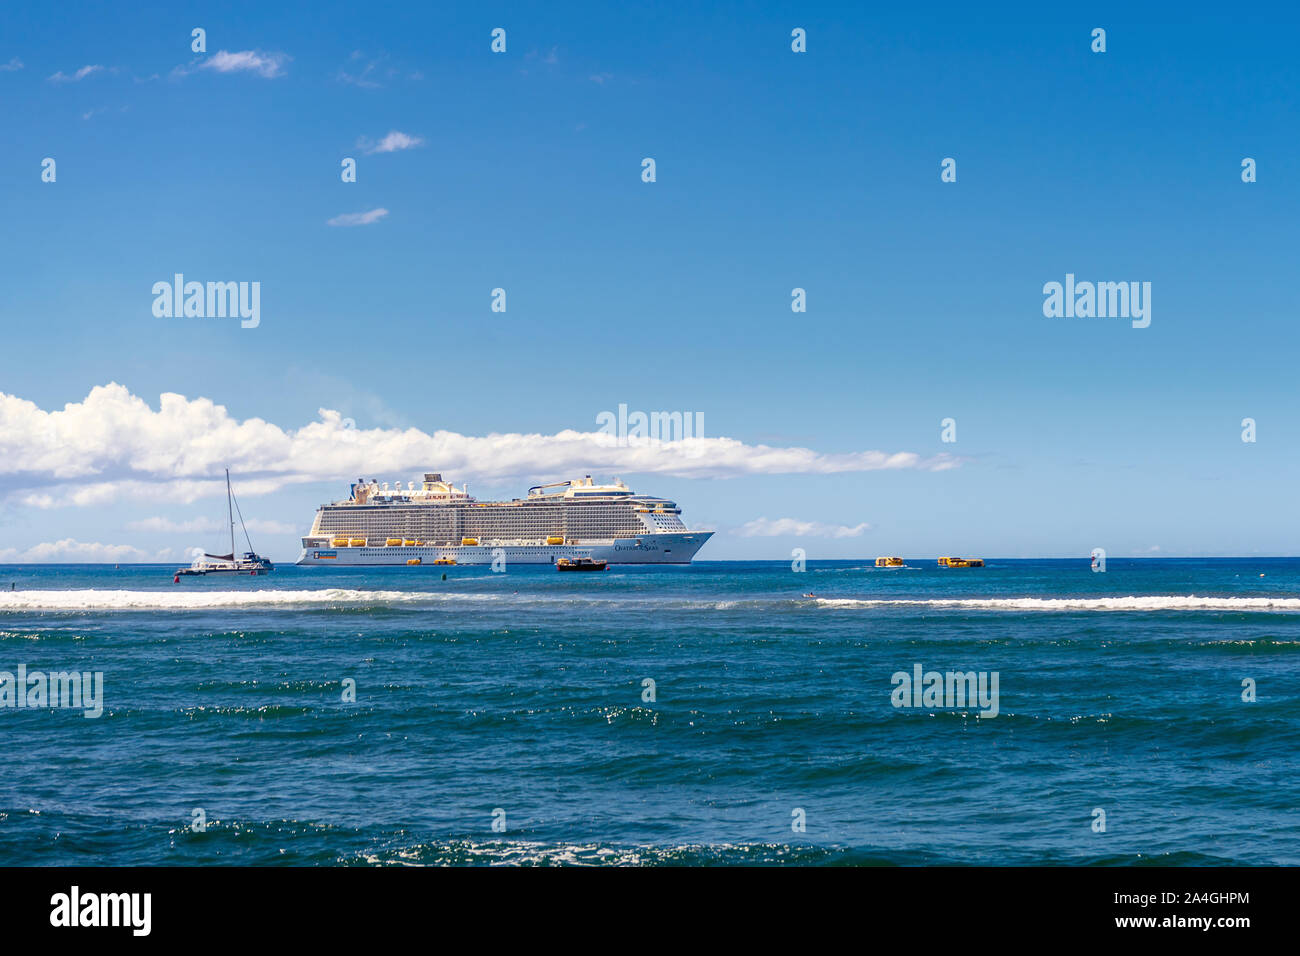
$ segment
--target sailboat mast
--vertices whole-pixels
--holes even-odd
[[[235,540],[233,518],[233,510],[231,502],[231,488],[229,474],[229,469],[225,469],[227,485],[228,497],[228,515],[230,530],[231,554],[233,561],[235,552]]]

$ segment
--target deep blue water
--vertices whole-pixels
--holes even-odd
[[[986,569],[875,570],[864,562],[811,563],[803,574],[784,563],[712,563],[564,576],[549,568],[279,569],[265,578],[171,580],[171,566],[0,566],[0,671],[102,671],[105,712],[96,720],[69,709],[0,708],[0,864],[275,864],[529,862],[1300,864],[1300,559],[1113,560],[1095,575],[1084,561],[992,561]],[[998,672],[999,714],[983,719],[973,707],[894,708],[891,674],[922,669]],[[206,813],[206,832],[191,829],[195,807]],[[643,679],[655,680],[656,701],[643,702]],[[356,703],[341,700],[347,678],[356,681]],[[1242,701],[1244,679],[1255,681],[1257,701]],[[1095,808],[1106,811],[1106,832],[1093,832]],[[505,833],[492,830],[495,809],[505,810]],[[791,829],[796,809],[806,816],[806,832]],[[1016,599],[1070,600],[1063,606]]]

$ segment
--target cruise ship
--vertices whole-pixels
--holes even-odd
[[[469,495],[467,485],[457,488],[437,473],[425,473],[420,487],[359,479],[352,484],[349,498],[320,506],[309,534],[303,537],[298,565],[399,565],[520,563],[553,565],[559,558],[596,560],[616,564],[688,564],[714,532],[688,530],[674,501],[635,493],[616,477],[612,484],[595,484],[591,476],[532,487],[524,498],[505,501],[479,501]]]

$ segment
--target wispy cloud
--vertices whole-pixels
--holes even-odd
[[[359,51],[353,51],[349,58],[349,65],[339,71],[338,78],[341,82],[348,83],[366,89],[380,88],[383,84],[379,82],[380,65],[387,58],[383,57],[376,58],[363,63],[364,57],[363,52]]]
[[[94,108],[83,113],[81,119],[88,120],[95,116],[110,112],[115,112],[105,108]],[[114,111],[120,113],[127,112],[128,107],[123,106]]]
[[[336,74],[337,81],[364,89],[382,89],[386,83],[404,79],[415,81],[424,79],[423,73],[418,70],[407,72],[407,68],[392,61],[388,54],[382,53],[376,56],[369,56],[359,49],[350,54],[346,63]]]
[[[556,65],[559,61],[558,50],[558,46],[553,46],[544,52],[534,49],[527,52],[524,57],[525,62],[532,61],[539,61],[548,65]]]
[[[0,72],[12,72],[20,70],[24,68],[23,62],[16,57],[10,59],[7,63],[0,64]]]
[[[871,529],[871,525],[865,522],[854,526],[837,525],[813,521],[803,521],[791,518],[770,519],[763,517],[747,522],[734,532],[741,537],[774,537],[783,536],[833,538],[843,538],[858,537]]]
[[[389,214],[389,210],[381,207],[364,212],[343,214],[327,220],[327,224],[331,226],[359,226],[373,224]]]
[[[914,453],[870,451],[824,454],[805,448],[749,445],[733,438],[693,438],[652,445],[628,445],[610,433],[563,430],[551,435],[510,433],[469,436],[442,430],[351,427],[337,410],[319,409],[319,420],[287,429],[257,418],[240,421],[212,400],[164,392],[156,409],[115,382],[93,388],[84,401],[47,412],[32,402],[0,392],[0,495],[31,507],[94,506],[122,500],[186,501],[225,495],[222,469],[228,466],[239,476],[240,497],[262,496],[293,483],[346,480],[362,473],[414,476],[430,467],[471,480],[532,480],[600,471],[615,474],[666,474],[707,479],[760,474],[823,474],[905,469],[935,471],[958,466],[957,460],[945,454],[924,458]]]
[[[424,139],[395,130],[390,132],[376,143],[364,137],[357,140],[357,146],[368,154],[389,153],[417,147],[423,145]]]
[[[222,50],[187,67],[176,67],[172,72],[172,76],[177,77],[185,76],[197,70],[207,70],[223,74],[238,73],[252,73],[264,78],[275,78],[285,75],[287,63],[292,59],[284,53],[249,50],[233,52]]]
[[[101,65],[94,64],[83,66],[70,75],[66,74],[61,71],[55,73],[48,78],[50,82],[59,83],[63,83],[78,82],[87,77],[103,71],[105,68]]]

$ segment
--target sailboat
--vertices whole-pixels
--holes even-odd
[[[228,518],[230,530],[230,553],[226,555],[214,555],[205,553],[195,559],[190,567],[178,569],[175,573],[176,581],[181,576],[227,573],[261,575],[269,572],[275,568],[270,560],[255,553],[231,486],[229,470],[225,469],[228,501]],[[237,513],[249,550],[237,558],[235,554],[235,517]]]

